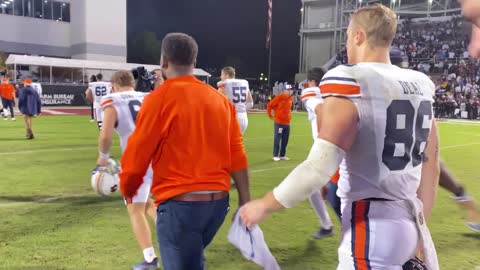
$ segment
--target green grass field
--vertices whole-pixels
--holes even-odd
[[[22,122],[0,121],[0,269],[16,270],[21,269],[129,269],[143,257],[133,237],[125,207],[119,195],[107,198],[102,198],[94,194],[90,187],[90,173],[97,161],[96,138],[98,134],[95,124],[89,122],[86,116],[39,117],[34,122],[37,138],[32,141],[25,141]],[[336,269],[339,224],[335,219],[335,237],[312,241],[309,236],[317,229],[318,222],[310,205],[306,202],[293,209],[270,216],[261,226],[271,250],[278,260],[282,268],[287,270]],[[271,162],[272,125],[265,115],[250,115],[250,122],[245,141],[250,163],[252,195],[255,199],[273,188],[297,164],[306,156],[311,142],[311,133],[305,114],[296,114],[293,119],[291,140],[288,149],[289,161],[275,163]],[[480,235],[469,231],[464,225],[464,214],[445,191],[441,190],[429,225],[439,254],[441,269],[462,270],[480,269]],[[480,125],[448,124],[443,122],[440,126],[441,138],[441,155],[455,175],[465,184],[470,194],[480,198]],[[230,223],[228,218],[206,253],[208,270],[261,269],[241,257],[240,253],[228,243],[226,238]],[[236,192],[232,192],[232,215],[237,203]],[[119,148],[116,140],[113,154],[119,158]],[[335,215],[330,211],[333,220]]]

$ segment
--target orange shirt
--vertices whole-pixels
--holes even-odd
[[[230,173],[247,168],[247,159],[240,129],[236,116],[236,112],[230,101],[223,95],[213,88],[191,76],[184,76],[168,80],[145,98],[137,117],[135,130],[129,139],[121,161],[122,169],[120,176],[120,188],[125,197],[133,196],[142,182],[148,167],[151,162],[154,173],[152,189],[157,204],[167,200],[177,195],[197,191],[230,191]]]
[[[336,183],[334,184],[338,184],[338,182],[340,177],[339,168],[331,178],[331,182]]]
[[[279,124],[288,125],[290,124],[291,118],[292,98],[293,97],[282,94],[277,96],[271,101],[267,104],[267,114],[271,119],[272,115],[271,111],[273,110],[275,114],[274,119],[275,122]]]
[[[15,89],[14,86],[9,83],[7,84],[1,84],[1,87],[0,94],[2,98],[10,100],[14,100],[15,93]]]

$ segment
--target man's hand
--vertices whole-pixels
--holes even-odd
[[[273,192],[269,192],[269,193],[265,195],[262,199],[256,200],[251,201],[245,204],[240,211],[240,216],[244,224],[249,228],[259,223],[265,219],[271,212],[278,211],[285,208],[274,198]]]
[[[263,198],[258,200],[254,200],[249,202],[243,206],[240,212],[241,218],[244,224],[249,228],[259,223],[265,219],[268,215],[269,213],[267,210],[266,204]]]
[[[97,162],[97,166],[105,167],[109,166],[109,161],[101,157],[98,157]]]

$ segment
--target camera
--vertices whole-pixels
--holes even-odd
[[[136,91],[143,92],[150,92],[153,90],[156,80],[158,79],[156,74],[154,70],[149,72],[145,67],[137,67],[131,71],[134,77],[137,81],[136,86]]]

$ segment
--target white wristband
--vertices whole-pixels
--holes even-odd
[[[110,157],[109,153],[105,153],[99,152],[99,156],[103,159],[108,160]]]

